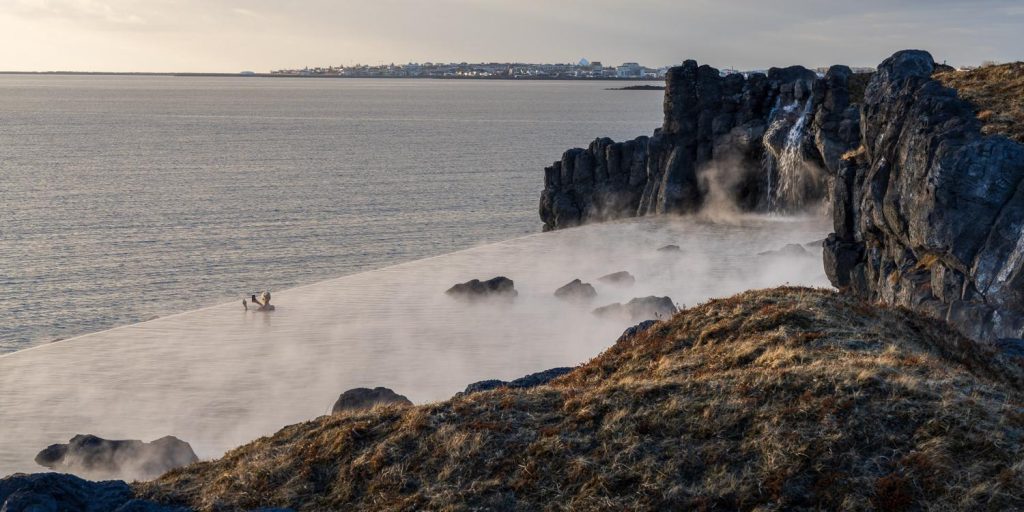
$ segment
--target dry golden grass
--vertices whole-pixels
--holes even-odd
[[[358,414],[328,416],[293,426],[229,452],[219,460],[195,464],[136,487],[141,496],[211,511],[273,506],[310,510],[1001,510],[1024,508],[1024,372],[1016,365],[962,337],[943,324],[901,309],[876,307],[827,290],[799,288],[752,291],[694,307],[611,349],[551,384],[529,390],[496,390],[405,409],[385,408]]]
[[[1005,64],[986,66],[968,71],[946,71],[937,73],[933,76],[946,86],[955,88],[960,96],[974,104],[983,127],[983,132],[987,134],[1000,133],[1019,142],[1024,142],[1024,61]]]

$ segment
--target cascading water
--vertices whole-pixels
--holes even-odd
[[[778,178],[777,202],[791,208],[803,206],[805,196],[807,173],[803,150],[804,141],[807,134],[807,122],[813,107],[813,100],[809,98],[798,118],[788,133],[778,164]]]
[[[813,100],[808,97],[801,110],[799,100],[779,108],[779,99],[769,115],[769,125],[765,137],[765,151],[762,164],[766,178],[766,200],[768,212],[775,213],[804,207],[806,184],[808,176],[803,150],[804,141],[808,133],[808,120],[813,110]],[[780,147],[770,143],[769,139],[770,135],[785,129],[785,125],[792,122]],[[795,120],[790,121],[799,108],[799,114]]]

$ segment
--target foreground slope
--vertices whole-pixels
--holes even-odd
[[[987,347],[975,344],[941,323],[901,309],[875,307],[830,291],[800,287],[748,292],[688,309],[632,338],[622,339],[605,353],[549,385],[527,390],[495,390],[422,406],[325,417],[292,426],[227,453],[222,459],[192,465],[136,487],[141,496],[209,511],[275,505],[306,509],[661,509],[690,507],[715,510],[798,508],[911,510],[925,508],[965,510],[1024,508],[1022,373],[1019,367]]]

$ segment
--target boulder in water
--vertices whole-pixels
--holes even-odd
[[[579,279],[574,279],[573,281],[557,289],[554,294],[557,298],[574,301],[587,301],[596,297],[597,293],[593,286],[588,283],[584,283]]]
[[[671,253],[682,252],[681,248],[677,245],[672,244],[666,245],[657,249],[660,252]]]
[[[777,250],[771,250],[758,253],[758,256],[777,257],[807,257],[813,255],[800,244],[788,244]]]
[[[372,389],[366,388],[356,388],[348,390],[341,394],[333,406],[332,410],[332,414],[347,411],[367,410],[380,405],[392,405],[409,406],[413,405],[411,401],[403,395],[399,395],[389,388],[381,387],[377,387]]]
[[[603,283],[616,285],[617,286],[632,286],[635,282],[635,278],[627,271],[618,271],[598,278],[598,281]]]
[[[108,440],[92,435],[76,435],[66,444],[57,444],[51,445],[37,454],[35,461],[42,466],[61,472],[71,473],[93,478],[124,478],[147,479],[155,478],[170,470],[196,462],[198,458],[188,443],[172,436],[166,436],[148,443],[137,440]]]
[[[482,281],[475,279],[462,283],[456,284],[446,291],[446,294],[457,298],[466,299],[474,299],[492,297],[500,297],[511,298],[517,296],[518,292],[514,288],[514,282],[509,278],[502,276],[498,276],[486,281]]]
[[[617,303],[607,305],[593,310],[593,314],[601,317],[621,319],[627,321],[638,322],[646,320],[655,320],[669,317],[679,312],[670,297],[664,297],[648,296],[640,298],[634,298],[625,304]]]

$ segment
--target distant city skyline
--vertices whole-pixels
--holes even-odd
[[[506,62],[571,63],[583,58],[607,63],[640,62],[655,68],[676,64],[689,57],[719,68],[756,69],[794,64],[815,67],[838,63],[854,66],[873,66],[897,49],[918,48],[929,50],[937,60],[959,66],[1024,59],[1024,3],[1012,0],[910,0],[897,3],[879,0],[855,2],[788,0],[767,3],[750,0],[638,0],[631,2],[604,0],[433,0],[430,4],[416,0],[345,1],[201,0],[5,0],[0,6],[0,28],[9,44],[0,46],[0,71],[261,72],[317,66],[422,62]]]

